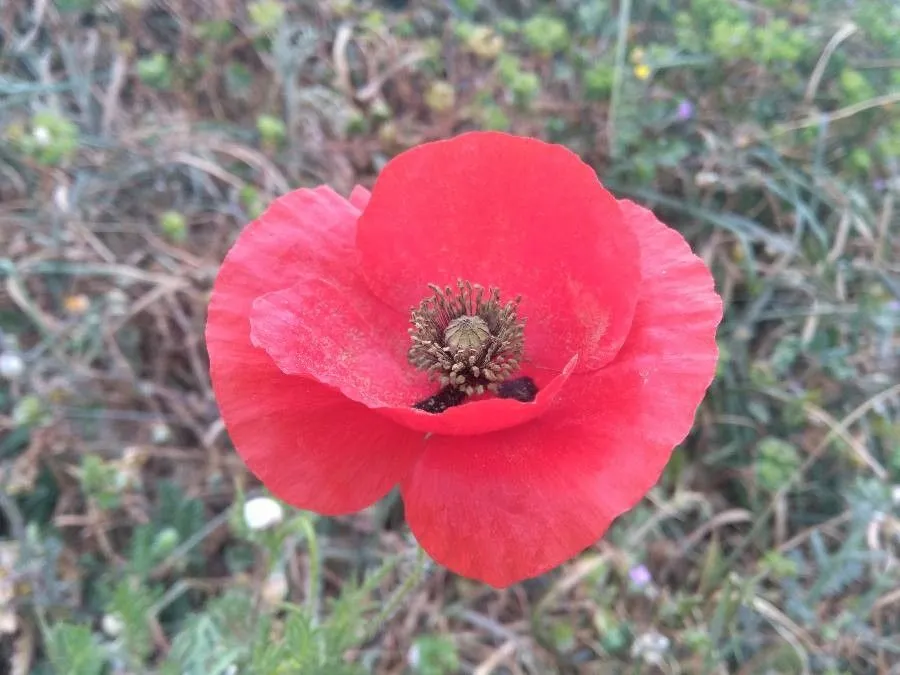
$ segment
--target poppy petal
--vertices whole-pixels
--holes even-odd
[[[226,428],[237,450],[250,469],[275,495],[296,506],[327,514],[349,513],[365,507],[386,494],[406,473],[420,450],[422,435],[390,422],[331,388],[306,378],[283,374],[265,351],[251,345],[249,316],[253,302],[261,296],[296,282],[304,274],[334,275],[347,266],[347,252],[352,251],[358,209],[328,188],[294,191],[278,199],[261,217],[244,229],[222,265],[213,290],[206,329],[212,383]]]
[[[448,140],[423,144],[394,157],[382,170],[359,222],[357,239],[363,275],[376,295],[397,310],[406,311],[430,294],[427,284],[454,285],[458,279],[499,289],[505,301],[522,294],[521,315],[528,318],[525,334],[526,360],[560,373],[574,353],[579,355],[578,371],[594,370],[609,362],[623,344],[632,320],[640,281],[639,251],[635,236],[625,224],[615,198],[601,186],[593,169],[565,147],[495,132],[470,132]]]
[[[362,186],[358,185],[353,188],[348,199],[352,205],[361,211],[366,207],[371,196],[370,191]]]
[[[621,209],[640,239],[643,279],[638,306],[628,339],[613,363],[596,372],[570,377],[551,412],[517,428],[467,439],[432,436],[410,476],[401,484],[407,520],[418,541],[435,560],[462,575],[502,587],[550,570],[595,542],[616,517],[636,504],[658,479],[674,448],[689,433],[696,409],[714,376],[717,357],[715,334],[723,309],[707,265],[694,255],[681,235],[659,222],[650,211],[624,201]]]
[[[407,361],[409,320],[382,303],[349,271],[329,277],[305,277],[290,287],[261,296],[253,304],[250,318],[252,343],[263,348],[283,372],[290,375],[305,375],[340,390],[344,395],[371,408],[398,406],[407,407],[433,393],[435,385],[429,382],[426,374],[413,368]]]

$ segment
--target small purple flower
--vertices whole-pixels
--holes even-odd
[[[637,587],[642,587],[652,583],[652,576],[646,565],[641,564],[634,567],[629,570],[629,578],[632,584]]]
[[[883,179],[879,178],[874,180],[872,184],[874,191],[879,192],[884,192],[887,188],[887,181]]]
[[[695,112],[694,105],[688,100],[682,100],[677,107],[676,118],[679,121],[687,121],[693,117]]]

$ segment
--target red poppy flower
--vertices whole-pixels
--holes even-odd
[[[673,449],[690,431],[694,413],[713,377],[717,358],[715,332],[723,311],[708,269],[683,239],[648,210],[607,193],[590,167],[564,147],[503,134],[475,132],[413,148],[387,163],[371,193],[357,186],[347,201],[327,187],[297,190],[281,197],[244,230],[225,259],[214,287],[206,332],[214,388],[229,435],[246,464],[275,495],[298,507],[326,514],[344,514],[369,506],[399,483],[409,526],[423,548],[438,562],[456,572],[501,587],[547,571],[594,543],[616,517],[636,504],[656,482]]]

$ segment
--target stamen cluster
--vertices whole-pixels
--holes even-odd
[[[487,293],[482,286],[459,280],[455,290],[449,286],[442,289],[434,284],[429,285],[434,294],[412,310],[411,347],[408,353],[408,361],[415,367],[425,371],[443,387],[453,388],[468,395],[480,394],[487,390],[493,391],[517,369],[523,352],[525,319],[518,319],[518,307],[522,297],[502,304],[498,288],[491,288]]]

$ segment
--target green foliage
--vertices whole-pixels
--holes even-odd
[[[857,3],[853,9],[852,18],[860,27],[868,39],[894,57],[900,56],[900,44],[897,40],[896,27],[900,18],[900,7],[892,0],[870,0],[866,2]]]
[[[806,36],[799,30],[791,26],[788,20],[784,18],[777,18],[770,21],[763,27],[756,29],[754,33],[754,40],[758,51],[756,59],[758,63],[771,64],[778,62],[787,63],[794,63],[800,61],[806,54],[810,48],[810,43]]]
[[[780,16],[771,17],[760,23],[756,22],[743,6],[733,3],[711,2],[707,0],[692,0],[690,12],[679,12],[675,17],[675,40],[680,48],[694,52],[703,51],[704,47],[723,61],[728,62],[744,59],[766,66],[778,63],[795,63],[807,57],[813,48],[812,42],[802,29],[793,25],[787,18]]]
[[[607,98],[611,94],[615,78],[615,70],[611,65],[599,64],[592,67],[585,72],[583,77],[586,97],[591,100],[602,100]]]
[[[801,566],[794,560],[778,553],[774,551],[770,551],[764,557],[762,561],[762,565],[767,574],[771,574],[774,578],[782,578],[797,577]]]
[[[52,166],[64,164],[73,157],[79,145],[79,129],[73,122],[60,114],[49,110],[44,110],[34,114],[31,118],[28,127],[13,125],[6,130],[6,136],[22,153],[33,158],[41,164]]]
[[[139,578],[145,578],[154,567],[163,562],[172,552],[179,542],[185,542],[203,528],[204,520],[203,504],[198,500],[188,498],[180,492],[176,485],[164,481],[159,487],[158,505],[151,522],[140,525],[134,528],[130,544],[130,571]],[[194,563],[199,564],[202,559],[196,551],[191,551],[188,555],[174,561],[175,569],[184,570]]]
[[[45,635],[45,642],[49,661],[58,675],[103,675],[106,665],[99,639],[88,626],[61,622],[54,625]]]
[[[373,632],[367,626],[369,612],[374,606],[369,598],[372,590],[395,566],[391,560],[370,574],[365,584],[356,587],[348,583],[322,616],[314,607],[317,603],[302,607],[285,605],[285,615],[276,614],[277,606],[261,606],[248,590],[234,589],[209,602],[201,612],[192,612],[181,621],[166,659],[151,671],[158,674],[201,675],[230,673],[235,668],[248,675],[275,675],[301,673],[312,675],[360,675],[368,671],[360,665],[346,662],[343,654]],[[152,623],[159,620],[160,610],[184,590],[179,582],[168,589],[149,581],[146,566],[133,561],[132,566],[143,574],[122,576],[109,590],[102,625],[109,639],[103,640],[88,627],[62,622],[54,624],[47,633],[48,655],[57,672],[75,675],[101,675],[110,663],[127,662],[133,670],[145,672],[155,650]],[[421,673],[456,672],[455,651],[438,640],[433,644],[425,644],[425,662],[432,664]],[[288,518],[281,526],[290,533],[296,521]],[[188,500],[182,500],[175,511],[183,511]],[[159,531],[157,539],[174,529]]]
[[[154,646],[149,622],[153,619],[152,608],[159,598],[160,592],[145,585],[146,582],[134,577],[128,577],[119,582],[113,591],[112,596],[105,609],[106,613],[121,622],[121,633],[117,636],[121,641],[127,659],[135,669],[139,669],[146,661]]]
[[[561,622],[550,625],[549,636],[551,641],[558,651],[565,651],[571,649],[575,643],[575,634],[572,626]]]
[[[510,129],[511,122],[509,117],[504,110],[499,106],[490,104],[485,106],[481,110],[481,120],[482,128],[486,130],[506,131]]]
[[[622,621],[611,612],[603,609],[598,609],[593,618],[593,622],[604,649],[614,655],[621,655],[626,652],[632,638],[631,631],[626,623]]]
[[[518,72],[513,75],[508,83],[509,88],[513,95],[515,101],[522,105],[525,105],[536,97],[540,89],[540,79],[535,73],[527,72]]]
[[[257,117],[256,126],[263,143],[273,147],[277,147],[283,143],[287,134],[287,130],[284,121],[277,117],[270,115],[261,115]]]
[[[42,421],[46,419],[48,412],[45,403],[36,395],[31,394],[21,398],[16,404],[12,412],[12,421],[19,427],[31,427],[39,425]]]
[[[721,58],[728,60],[739,58],[751,58],[754,54],[755,46],[754,31],[751,25],[743,21],[732,21],[724,19],[719,19],[712,24],[709,46],[712,52]]]
[[[187,221],[183,214],[177,211],[171,210],[162,213],[159,221],[160,229],[167,238],[174,242],[183,242],[187,237]]]
[[[120,505],[122,492],[126,485],[125,477],[114,464],[104,461],[100,456],[92,455],[83,455],[79,475],[83,494],[95,502],[100,509],[113,509]]]
[[[522,34],[527,44],[541,55],[546,56],[566,50],[570,44],[570,37],[568,29],[564,21],[556,17],[545,15],[536,15],[527,20],[522,27]]]
[[[261,31],[269,32],[277,29],[284,19],[286,10],[283,4],[277,0],[258,0],[247,5],[247,12],[254,27]]]
[[[163,53],[158,52],[149,56],[139,59],[136,65],[137,75],[144,84],[157,89],[166,90],[172,87],[173,81],[173,70],[170,57]]]
[[[451,675],[459,672],[460,662],[456,647],[452,640],[439,636],[423,636],[415,640],[412,647],[413,655],[410,660],[414,663],[414,672],[420,675]]]
[[[197,23],[193,28],[195,36],[202,41],[219,42],[225,42],[229,40],[234,36],[235,32],[233,24],[226,20],[214,20],[212,21],[205,21]]]
[[[799,467],[801,459],[797,450],[791,443],[772,437],[768,437],[761,440],[757,448],[758,454],[756,465],[757,479],[761,488],[768,492],[774,492],[781,488],[792,477]]]
[[[189,617],[185,626],[173,641],[167,662],[163,665],[162,674],[169,672],[180,675],[223,675],[232,671],[237,664],[246,663],[252,650],[251,645],[256,637],[264,637],[270,625],[267,617],[262,617],[262,622],[257,625],[252,599],[247,593],[232,591],[211,602],[203,613]]]
[[[805,36],[793,27],[784,19],[776,19],[768,23],[763,27],[754,27],[744,19],[738,20],[718,19],[711,26],[710,48],[714,54],[725,60],[748,59],[767,65],[777,62],[795,62],[801,58],[809,47],[809,43]]]
[[[258,190],[252,186],[248,185],[241,189],[239,197],[241,204],[248,214],[251,219],[255,219],[261,215],[265,209],[265,204]]]
[[[332,651],[337,648],[350,646],[340,631],[334,632],[328,627],[316,627],[309,616],[297,610],[291,610],[283,624],[284,639],[274,643],[267,644],[261,652],[254,656],[251,672],[255,675],[286,675],[290,673],[308,673],[312,675],[363,675],[366,671],[361,665],[347,663],[343,657],[343,651]]]
[[[846,68],[840,72],[839,81],[840,87],[847,103],[852,104],[874,97],[875,93],[873,87],[863,74],[857,70],[850,68]]]
[[[468,14],[473,14],[478,7],[478,0],[456,0],[456,5],[461,12]]]
[[[180,538],[178,530],[173,527],[169,526],[158,531],[155,536],[151,548],[151,555],[157,559],[164,559],[175,550],[176,546],[180,543]]]
[[[540,80],[535,73],[523,70],[520,59],[512,55],[504,54],[497,60],[497,69],[500,79],[507,87],[513,99],[517,105],[525,106],[536,97],[540,90]]]

